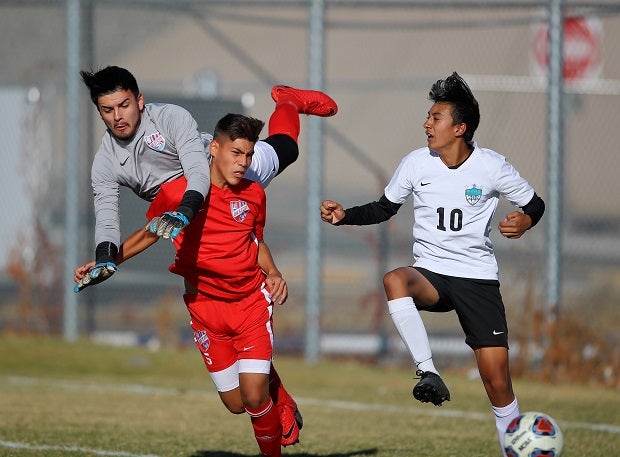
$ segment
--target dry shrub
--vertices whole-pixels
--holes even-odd
[[[521,319],[517,326],[519,350],[515,357],[511,353],[511,371],[516,377],[523,376],[535,377],[545,381],[556,383],[567,382],[594,383],[610,387],[620,387],[620,350],[613,340],[615,336],[602,334],[591,327],[587,321],[570,312],[564,312],[553,319],[548,312],[526,310],[521,315]]]
[[[517,308],[507,306],[508,319],[512,341],[510,357],[511,373],[514,377],[529,377],[555,383],[569,382],[592,383],[612,387],[620,387],[620,348],[618,337],[615,331],[614,315],[616,296],[611,294],[609,284],[604,288],[596,287],[595,290],[605,289],[610,296],[596,296],[593,290],[588,290],[583,297],[575,297],[579,306],[563,305],[557,308],[540,306],[541,299],[536,289],[534,267],[526,269],[521,278],[525,293],[518,300],[521,305]],[[582,303],[598,303],[598,315],[592,316],[592,308],[588,309]]]
[[[557,318],[546,323],[544,334],[547,338],[544,355],[540,369],[537,374],[546,380],[559,383],[562,379],[586,383],[592,382],[614,387],[620,386],[620,358],[617,346],[591,327],[577,315],[565,313]]]

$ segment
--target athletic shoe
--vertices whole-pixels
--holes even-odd
[[[299,113],[324,117],[334,116],[338,110],[336,102],[326,94],[320,91],[299,89],[282,85],[277,85],[272,88],[271,94],[272,98],[276,103],[286,101],[290,102],[297,106]]]
[[[295,402],[291,399],[291,403],[281,404],[277,405],[280,415],[280,419],[282,427],[282,432],[281,445],[287,447],[285,446],[293,445],[299,442],[300,429],[303,427],[303,419],[299,410]]]
[[[413,396],[422,403],[430,402],[437,406],[441,406],[444,401],[450,401],[450,394],[448,389],[439,375],[433,372],[418,370],[415,374],[420,377],[420,380],[413,389]]]

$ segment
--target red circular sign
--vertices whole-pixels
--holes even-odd
[[[597,76],[600,69],[601,27],[597,21],[581,18],[568,18],[564,20],[563,41],[563,77],[568,80],[574,80]],[[548,51],[549,35],[548,25],[537,28],[534,37],[534,55],[537,65],[545,71],[548,69],[549,61]]]

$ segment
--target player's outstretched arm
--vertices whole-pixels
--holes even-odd
[[[77,284],[74,288],[74,292],[78,292],[89,286],[98,284],[109,278],[118,269],[118,265],[122,264],[123,262],[145,250],[153,244],[157,242],[159,238],[158,236],[149,232],[148,227],[138,230],[128,237],[121,245],[115,259],[115,263],[111,263],[104,265],[100,265],[93,261],[89,262],[78,267],[74,272],[74,280]]]
[[[284,304],[288,297],[288,290],[286,282],[281,273],[276,266],[272,256],[270,250],[263,240],[259,242],[258,264],[266,275],[265,283],[269,289],[272,301],[277,304],[280,305]]]
[[[325,222],[332,224],[336,224],[345,217],[345,211],[343,207],[340,203],[330,200],[324,200],[320,208],[321,215],[321,219]]]
[[[118,265],[137,255],[147,249],[158,241],[159,237],[156,234],[150,233],[148,224],[144,229],[140,229],[131,234],[121,245],[119,249],[119,252],[116,258]]]

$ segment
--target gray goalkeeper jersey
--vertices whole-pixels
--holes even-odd
[[[138,130],[132,139],[127,141],[119,140],[108,131],[104,134],[101,145],[95,155],[91,171],[91,178],[94,195],[94,205],[96,221],[95,232],[95,244],[109,241],[120,247],[119,185],[127,187],[144,200],[151,201],[157,194],[162,184],[185,174],[188,183],[186,190],[196,190],[206,197],[210,184],[209,162],[205,150],[210,138],[200,133],[196,122],[189,112],[181,107],[169,104],[146,104]]]

